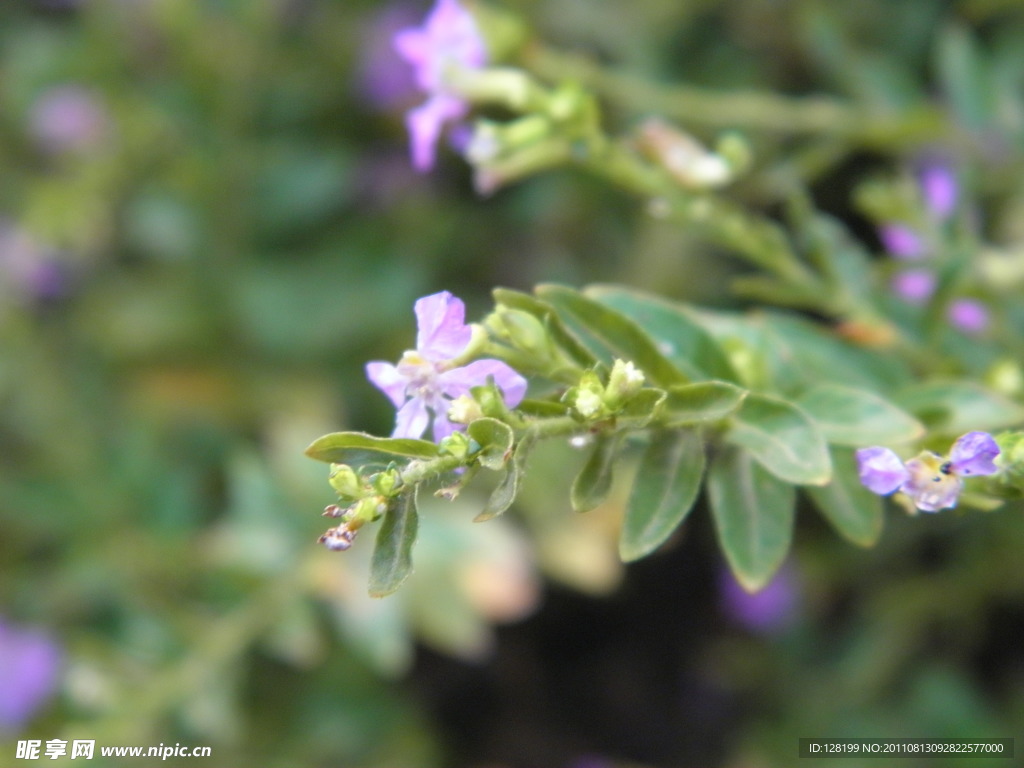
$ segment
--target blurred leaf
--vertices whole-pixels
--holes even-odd
[[[736,410],[747,395],[746,391],[730,383],[721,381],[708,381],[671,387],[668,391],[665,403],[665,412],[666,426],[677,426],[695,424],[724,418]]]
[[[485,417],[473,420],[467,427],[467,434],[482,447],[477,459],[483,467],[493,470],[501,470],[505,465],[511,453],[514,438],[512,429],[506,424],[493,418]]]
[[[732,418],[732,425],[725,437],[729,442],[747,449],[762,465],[779,478],[795,484],[821,485],[828,482],[831,472],[831,463],[826,442],[811,419],[793,403],[772,396],[750,393]]]
[[[359,432],[337,432],[325,435],[314,441],[305,451],[308,457],[324,462],[348,464],[355,467],[376,460],[390,460],[396,457],[419,459],[430,459],[438,456],[438,448],[436,444],[423,440],[407,438],[382,438]]]
[[[642,458],[628,501],[619,544],[620,557],[627,562],[639,559],[654,551],[675,531],[690,511],[699,491],[705,463],[703,441],[699,430],[654,430],[651,436],[651,441]]]
[[[726,447],[713,458],[708,477],[708,491],[719,542],[737,579],[744,588],[752,592],[766,585],[785,558],[790,546],[794,522],[795,491],[793,487],[770,474],[746,451]]]
[[[412,549],[416,538],[418,526],[417,497],[419,487],[415,486],[410,490],[403,493],[396,498],[385,513],[377,536],[371,561],[369,591],[370,597],[384,597],[395,592],[412,572]]]
[[[555,306],[564,321],[578,338],[603,362],[610,366],[616,358],[632,362],[641,369],[651,384],[663,388],[672,384],[686,382],[687,377],[669,362],[646,333],[632,320],[612,309],[596,302],[569,288],[556,285],[546,284],[537,286],[536,291],[540,297]]]
[[[833,472],[832,481],[827,485],[819,487],[809,487],[805,489],[816,506],[838,533],[855,544],[866,547],[874,545],[881,534],[883,523],[883,502],[881,497],[871,492],[861,484],[858,474],[854,451],[846,448],[832,448]]]
[[[807,391],[796,400],[797,404],[812,417],[828,442],[859,447],[875,444],[889,444],[908,442],[924,435],[924,426],[911,416],[879,396],[872,393],[836,384],[822,384]]]
[[[593,368],[597,364],[597,360],[563,325],[554,307],[548,303],[531,295],[507,289],[497,288],[492,292],[495,302],[517,310],[528,312],[542,321],[554,341],[569,357],[578,366],[585,369]]]
[[[595,508],[605,501],[610,491],[613,477],[613,469],[622,433],[610,434],[599,435],[593,450],[587,461],[575,479],[571,488],[571,505],[576,512],[586,512]]]
[[[273,148],[255,180],[254,214],[257,226],[267,231],[267,235],[278,236],[308,229],[341,208],[350,195],[351,160],[335,146],[291,144]]]
[[[937,38],[935,49],[935,65],[941,79],[944,92],[950,101],[956,114],[965,125],[975,130],[984,130],[990,126],[995,109],[995,96],[990,68],[970,30],[963,25],[953,24],[943,29]]]
[[[587,287],[585,294],[622,313],[637,323],[656,343],[659,349],[674,365],[691,379],[722,379],[738,383],[739,379],[728,358],[715,339],[688,310],[685,305],[672,303],[656,296],[613,286],[600,285]]]
[[[952,435],[977,430],[988,430],[1015,425],[1024,420],[1024,408],[1003,396],[971,381],[949,381],[923,384],[904,389],[896,395],[895,400],[907,410],[916,415],[933,431]]]

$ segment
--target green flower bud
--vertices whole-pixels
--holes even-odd
[[[615,411],[627,402],[642,388],[645,381],[645,377],[642,371],[636,368],[632,362],[626,362],[620,359],[616,359],[609,377],[609,382],[604,395],[604,402],[610,410]]]
[[[399,472],[395,469],[389,469],[376,473],[369,478],[370,484],[375,491],[382,496],[389,497],[393,495],[395,488],[401,484],[401,478]]]
[[[454,456],[462,460],[466,459],[472,450],[470,438],[464,432],[454,432],[441,440],[439,444],[439,450],[442,455],[449,455]]]
[[[462,395],[453,400],[447,414],[449,421],[459,424],[467,424],[483,416],[483,412],[479,403],[474,399],[467,395]]]
[[[502,335],[514,346],[525,351],[543,356],[544,363],[551,359],[553,350],[552,340],[543,324],[534,316],[524,311],[499,307],[496,315],[501,328]]]
[[[329,483],[339,496],[349,498],[357,498],[362,494],[362,490],[360,480],[356,472],[348,465],[331,463],[330,468]]]

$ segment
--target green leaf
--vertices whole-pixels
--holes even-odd
[[[635,394],[617,414],[616,418],[619,424],[628,424],[631,428],[638,429],[645,427],[658,413],[663,403],[666,399],[666,391],[654,388],[644,388]]]
[[[337,432],[325,435],[314,441],[305,451],[307,456],[320,461],[358,466],[380,460],[389,461],[396,458],[429,459],[439,456],[437,444],[424,440],[405,438],[382,438],[359,432]]]
[[[483,510],[474,518],[474,522],[484,522],[502,514],[509,508],[516,498],[528,454],[535,441],[534,437],[528,432],[516,446],[513,453],[512,460],[505,465],[503,476],[489,498]]]
[[[600,435],[592,452],[586,463],[574,481],[571,490],[571,505],[576,512],[586,512],[595,508],[605,501],[610,491],[613,477],[613,469],[622,433],[608,435]]]
[[[484,417],[473,420],[467,427],[467,435],[481,446],[480,452],[475,458],[483,467],[493,470],[502,470],[511,454],[514,439],[511,427],[495,418]]]
[[[829,484],[821,487],[809,487],[805,489],[816,506],[838,533],[855,544],[866,547],[874,545],[881,534],[883,522],[883,503],[881,497],[871,492],[862,485],[859,479],[854,450],[844,448],[833,448],[833,478]]]
[[[953,435],[976,430],[988,430],[1015,425],[1024,420],[1024,408],[1001,395],[991,391],[979,384],[968,381],[950,381],[925,384],[902,390],[895,398],[896,402],[925,422],[932,431]]]
[[[509,289],[498,288],[493,290],[492,294],[496,303],[514,309],[527,312],[535,316],[544,324],[555,343],[562,349],[575,364],[584,369],[594,368],[598,361],[564,326],[555,309],[552,305],[534,296]]]
[[[564,322],[586,347],[603,362],[610,366],[616,358],[632,362],[642,370],[650,384],[663,388],[673,384],[686,383],[687,377],[666,358],[643,329],[632,320],[617,311],[595,301],[572,289],[558,285],[546,284],[538,286],[535,290],[540,297],[555,306]]]
[[[814,419],[826,440],[832,443],[861,447],[874,444],[890,444],[912,441],[924,435],[924,426],[909,414],[873,393],[836,384],[824,384],[812,388],[797,398],[797,404]]]
[[[797,406],[783,399],[761,394],[750,393],[733,418],[732,426],[726,435],[728,441],[746,449],[767,469],[781,479],[795,484],[822,485],[829,481],[831,474],[831,460],[825,440],[811,419]]]
[[[711,334],[702,326],[694,313],[690,312],[686,306],[670,302],[656,296],[613,286],[589,286],[584,293],[627,316],[643,328],[669,360],[691,379],[715,378],[738,382],[739,378],[728,357]]]
[[[668,391],[664,409],[665,425],[669,427],[694,424],[721,419],[731,414],[740,406],[747,394],[746,390],[724,381],[709,381],[671,387]]]
[[[938,44],[935,49],[936,57],[934,62],[941,79],[944,93],[952,104],[954,111],[964,125],[976,130],[991,129],[996,106],[991,67],[981,51],[981,46],[967,27],[960,24],[948,25],[938,36]]]
[[[412,572],[412,548],[416,538],[418,527],[417,498],[418,486],[414,486],[411,490],[396,497],[385,513],[377,536],[370,567],[369,593],[371,597],[384,597],[395,592]]]
[[[620,558],[627,562],[642,558],[657,549],[683,521],[691,509],[699,491],[705,463],[703,440],[699,430],[658,430],[653,432],[650,443],[643,456],[628,501],[619,544]]]
[[[746,590],[753,592],[763,587],[783,562],[790,547],[794,522],[795,491],[793,487],[770,474],[746,451],[726,447],[712,462],[708,477],[708,491],[718,539],[733,573]]]

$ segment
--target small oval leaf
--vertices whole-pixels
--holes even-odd
[[[587,295],[631,318],[655,341],[662,353],[691,379],[715,378],[739,382],[739,378],[728,357],[711,334],[685,306],[667,301],[660,297],[614,286],[597,285],[586,288]]]
[[[883,503],[881,497],[871,492],[861,484],[858,474],[854,450],[844,448],[833,448],[833,476],[830,484],[819,487],[809,487],[805,489],[818,509],[840,535],[859,546],[870,547],[876,543],[881,533],[883,524]]]
[[[746,390],[724,381],[709,381],[672,387],[668,391],[664,409],[664,425],[670,427],[697,424],[724,418],[732,413],[740,406],[747,394]]]
[[[574,290],[561,285],[545,284],[536,287],[535,291],[540,297],[554,306],[565,323],[589,350],[603,362],[610,366],[616,358],[632,362],[641,369],[652,385],[663,388],[673,384],[686,383],[689,379],[665,357],[654,342],[638,324],[619,312],[593,300]]]
[[[829,481],[831,474],[831,461],[826,443],[813,422],[802,410],[792,403],[773,396],[752,393],[746,397],[733,419],[733,423],[725,438],[730,442],[744,448],[767,469],[781,479],[795,484],[822,485]]]
[[[621,432],[616,434],[599,436],[590,456],[573,483],[570,496],[573,509],[578,512],[586,512],[595,508],[605,501],[610,491],[613,477],[613,467],[621,438]]]
[[[501,471],[511,454],[514,439],[512,429],[506,424],[493,418],[485,417],[473,420],[467,427],[467,435],[482,447],[475,458],[484,468]]]
[[[598,361],[564,326],[553,306],[534,296],[505,288],[495,288],[492,293],[496,303],[531,314],[542,322],[555,342],[569,358],[573,362],[581,368],[588,369],[594,367]]]
[[[637,560],[651,553],[667,540],[689,513],[700,489],[705,462],[702,436],[698,430],[657,430],[652,433],[651,440],[641,460],[628,501],[619,544],[620,558],[626,562]]]
[[[765,470],[748,452],[732,448],[726,448],[713,459],[708,475],[708,491],[718,539],[733,573],[746,591],[755,592],[765,586],[784,560],[790,546],[794,524],[795,488]]]
[[[316,440],[306,449],[305,454],[311,458],[325,462],[345,464],[356,466],[380,460],[389,461],[399,457],[414,459],[430,459],[438,456],[438,445],[428,441],[408,438],[383,438],[359,432],[337,432],[322,436]]]
[[[796,402],[809,415],[814,419],[826,440],[831,443],[859,447],[875,444],[890,444],[908,442],[924,435],[924,426],[912,416],[874,393],[837,384],[823,384],[812,388],[800,396]]]
[[[395,592],[412,572],[412,548],[416,538],[418,527],[417,496],[419,486],[414,486],[411,490],[398,496],[385,513],[376,540],[370,567],[369,593],[371,597],[384,597]]]
[[[484,522],[504,513],[515,500],[528,455],[536,439],[532,433],[528,432],[520,440],[514,449],[512,459],[505,466],[505,473],[490,496],[483,510],[474,518],[474,522]]]

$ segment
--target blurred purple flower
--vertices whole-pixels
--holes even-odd
[[[392,2],[379,9],[364,25],[362,38],[361,57],[358,80],[364,97],[372,104],[383,110],[392,109],[405,105],[417,94],[417,86],[413,73],[407,65],[395,57],[392,42],[398,32],[413,25],[418,17],[414,4],[404,2]]]
[[[107,117],[93,93],[83,87],[72,85],[55,86],[44,92],[32,106],[29,119],[32,132],[44,149],[53,152],[78,150],[95,145],[103,136],[107,128]]]
[[[947,317],[952,324],[966,333],[971,334],[981,334],[987,329],[990,320],[989,311],[983,303],[973,299],[958,299],[950,303],[947,312]]]
[[[0,220],[0,286],[6,283],[22,298],[33,299],[49,299],[58,297],[65,292],[67,281],[65,271],[53,252],[44,248],[26,232],[9,222]]]
[[[933,294],[937,283],[937,279],[934,273],[927,269],[911,269],[899,272],[893,277],[891,285],[894,292],[907,301],[913,304],[921,304],[927,301]]]
[[[743,589],[728,570],[722,570],[719,580],[719,591],[722,610],[731,620],[751,631],[760,634],[777,634],[793,624],[800,612],[800,585],[794,569],[789,566],[783,566],[763,589],[752,594]]]
[[[458,428],[449,421],[447,413],[453,399],[470,393],[471,387],[487,384],[489,377],[500,388],[509,407],[515,407],[523,399],[527,384],[524,378],[502,361],[491,359],[481,359],[461,367],[452,367],[452,361],[465,351],[472,337],[472,329],[464,323],[465,308],[463,302],[446,291],[420,298],[414,306],[418,322],[417,348],[404,354],[397,366],[377,361],[368,363],[366,369],[369,380],[387,395],[398,409],[393,437],[421,437],[430,423],[432,413],[434,441],[440,441]]]
[[[898,490],[910,497],[918,509],[929,512],[955,507],[963,486],[963,477],[991,475],[999,470],[994,461],[1001,451],[992,436],[985,432],[975,431],[963,435],[953,443],[948,459],[927,450],[905,463],[890,449],[877,446],[857,450],[856,456],[861,483],[872,492],[881,495],[888,495]]]
[[[15,626],[0,618],[0,732],[14,733],[20,730],[55,692],[61,663],[61,653],[58,646],[47,633],[41,630]]]
[[[407,114],[406,122],[411,138],[412,162],[417,170],[428,171],[434,166],[435,147],[445,123],[459,120],[469,112],[469,105],[457,95],[449,91],[445,84],[446,70],[453,67],[476,69],[483,67],[487,61],[486,45],[473,17],[455,0],[438,0],[422,27],[408,28],[397,33],[394,38],[394,48],[413,67],[416,83],[428,96],[427,101]]]
[[[879,227],[879,236],[886,251],[897,258],[908,260],[916,260],[922,258],[925,254],[925,244],[919,234],[906,225],[897,223],[889,223]]]
[[[955,210],[958,202],[958,186],[956,178],[950,167],[942,162],[932,161],[924,164],[919,174],[919,182],[925,204],[934,217],[940,221],[949,218]]]

